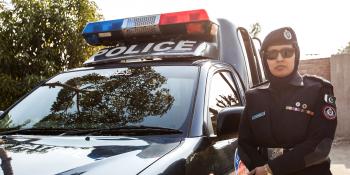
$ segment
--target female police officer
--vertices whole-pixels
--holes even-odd
[[[297,72],[300,53],[295,33],[290,27],[285,27],[273,31],[269,33],[263,42],[261,49],[261,53],[264,65],[270,82],[266,83],[246,92],[246,100],[247,102],[240,125],[238,142],[239,146],[239,155],[241,159],[249,169],[251,174],[261,175],[262,174],[272,174],[276,175],[289,174],[305,175],[322,174],[331,174],[330,169],[330,161],[328,157],[331,147],[337,123],[335,100],[333,96],[333,88],[331,84],[325,80],[312,76],[302,76]]]

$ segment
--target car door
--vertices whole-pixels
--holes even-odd
[[[219,138],[216,134],[217,124],[217,116],[218,112],[228,107],[237,106],[243,106],[241,93],[242,91],[242,86],[239,86],[239,81],[235,80],[239,76],[232,76],[236,73],[229,69],[220,69],[215,71],[213,75],[209,77],[209,82],[207,91],[206,95],[207,101],[206,109],[208,122],[207,121],[208,132],[211,142],[210,146],[207,148],[206,153],[208,158],[211,165],[212,171],[216,173],[213,174],[226,174],[234,169],[234,153],[237,146],[237,135],[232,135],[228,137],[223,138]]]

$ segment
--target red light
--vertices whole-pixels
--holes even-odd
[[[207,12],[203,9],[198,10],[188,11],[187,11],[171,13],[161,14],[160,19],[159,25],[172,24],[183,23],[201,21],[205,20],[209,20],[209,18]]]
[[[186,25],[186,29],[188,34],[204,34],[205,32],[204,28],[202,23],[190,23]]]

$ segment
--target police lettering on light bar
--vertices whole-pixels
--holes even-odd
[[[102,59],[107,59],[111,57],[117,57],[123,55],[128,55],[144,53],[148,53],[165,52],[169,51],[180,52],[184,52],[193,51],[195,48],[196,43],[197,45],[197,41],[187,41],[182,40],[178,42],[168,41],[157,43],[147,43],[146,45],[139,47],[141,46],[136,44],[128,47],[124,46],[120,46],[112,48],[104,49],[92,56],[93,57],[98,59],[98,57],[105,57]]]
[[[208,13],[204,10],[193,10],[191,11],[187,11],[154,15],[151,15],[136,17],[106,21],[102,21],[90,23],[87,24],[82,33],[86,41],[91,45],[101,45],[110,46],[115,45],[119,42],[126,41],[130,38],[141,37],[155,35],[163,37],[171,35],[189,35],[193,36],[195,35],[202,36],[198,38],[203,38],[211,36],[211,32],[210,32],[213,22],[209,20]]]

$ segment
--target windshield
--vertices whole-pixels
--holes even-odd
[[[78,71],[59,74],[34,91],[6,113],[0,121],[0,129],[13,128],[22,129],[27,128],[74,129],[99,129],[114,128],[133,125],[151,126],[178,129],[182,129],[185,125],[191,107],[198,74],[198,67],[194,66],[148,66],[144,67],[114,68]]]

